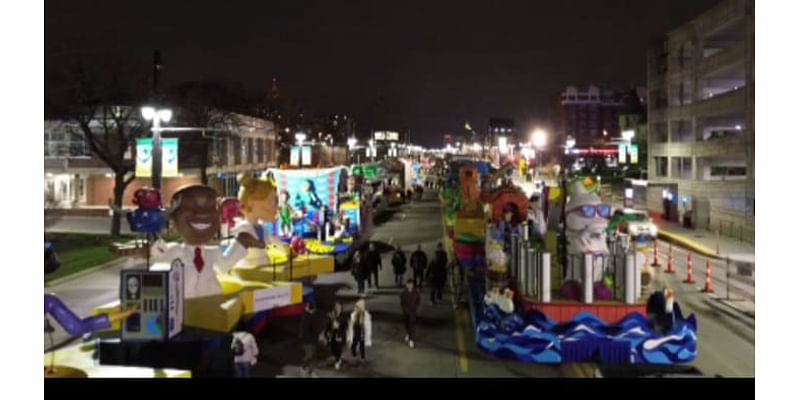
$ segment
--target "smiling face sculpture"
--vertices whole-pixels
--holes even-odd
[[[180,190],[173,195],[173,204],[180,199],[177,209],[171,214],[171,218],[177,230],[183,238],[185,243],[196,246],[205,244],[214,238],[219,229],[220,219],[216,191],[211,187],[199,185],[193,185]]]

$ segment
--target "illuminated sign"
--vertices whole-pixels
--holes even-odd
[[[386,140],[386,136],[385,132],[379,131],[378,132],[374,132],[374,139],[377,140]]]
[[[374,138],[375,140],[384,141],[399,141],[399,133],[394,131],[378,131],[374,132]]]
[[[619,155],[618,159],[620,164],[625,164],[627,161],[627,153],[626,148],[627,150],[627,145],[625,144],[620,144],[618,150]]]
[[[630,146],[630,154],[631,164],[638,164],[638,145],[635,145],[635,144]]]

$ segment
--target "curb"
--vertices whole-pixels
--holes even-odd
[[[755,329],[755,316],[750,314],[746,311],[740,309],[725,301],[724,299],[716,297],[706,297],[705,302],[713,308],[731,317],[736,319],[749,326]],[[743,320],[744,318],[748,320]]]
[[[703,256],[716,259],[723,259],[716,252],[716,251],[675,234],[663,230],[659,230],[658,237],[666,241],[681,245]]]
[[[45,282],[44,288],[55,286],[78,278],[87,275],[96,271],[114,266],[118,264],[128,263],[130,257],[122,257],[103,264],[98,265],[66,276],[61,278]]]

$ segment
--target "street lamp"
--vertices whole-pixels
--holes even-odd
[[[568,136],[565,144],[568,151],[575,147],[576,142],[574,138],[570,136]]]
[[[547,138],[546,137],[547,135],[545,131],[540,129],[536,129],[532,134],[532,143],[534,147],[540,150],[546,145]]]
[[[295,134],[295,138],[298,146],[302,147],[303,143],[306,138],[306,134],[299,132]]]
[[[621,133],[623,139],[630,143],[633,138],[635,135],[635,131],[633,130],[626,130]]]
[[[153,121],[153,125],[151,130],[153,135],[152,154],[152,186],[157,190],[161,190],[162,161],[161,146],[161,122],[170,122],[173,112],[169,109],[159,109],[149,106],[141,107],[141,112],[144,119],[148,121]]]

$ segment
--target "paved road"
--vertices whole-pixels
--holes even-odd
[[[694,257],[693,264],[695,284],[683,283],[687,274],[686,249],[673,247],[673,266],[675,274],[664,274],[668,256],[663,251],[658,255],[662,266],[656,270],[657,285],[667,284],[675,290],[676,298],[685,314],[694,313],[698,319],[698,357],[693,365],[706,375],[719,375],[727,377],[753,377],[755,373],[755,318],[726,304],[720,299],[725,297],[725,285],[724,274],[712,272],[715,294],[702,293],[705,279],[705,258]],[[748,290],[752,289],[752,302],[745,300],[741,302],[754,305],[754,287],[747,288],[748,284],[731,281],[731,293],[734,298],[744,299]],[[723,271],[724,263],[713,263],[715,271]]]
[[[394,277],[390,261],[391,251],[383,254],[383,269],[380,276],[381,288],[368,295],[367,306],[373,316],[374,346],[367,349],[367,367],[346,366],[336,372],[330,365],[330,360],[321,362],[316,374],[323,377],[562,377],[561,366],[539,366],[491,360],[476,348],[468,312],[464,309],[454,310],[451,293],[445,293],[445,303],[430,306],[427,289],[423,289],[423,301],[418,315],[417,340],[413,350],[403,340],[405,334],[399,308],[399,295],[402,289],[394,287]],[[423,201],[403,207],[386,223],[375,230],[372,239],[400,246],[408,252],[420,243],[430,256],[443,233],[439,204],[432,193],[427,193]],[[290,335],[296,331],[296,321],[287,320],[269,327],[260,343],[264,354],[258,367],[258,374],[264,376],[298,376],[302,352]],[[355,282],[347,271],[317,278],[315,285],[320,309],[329,310],[336,298],[342,300],[346,310],[350,310],[356,297]],[[407,271],[406,278],[412,274]]]

